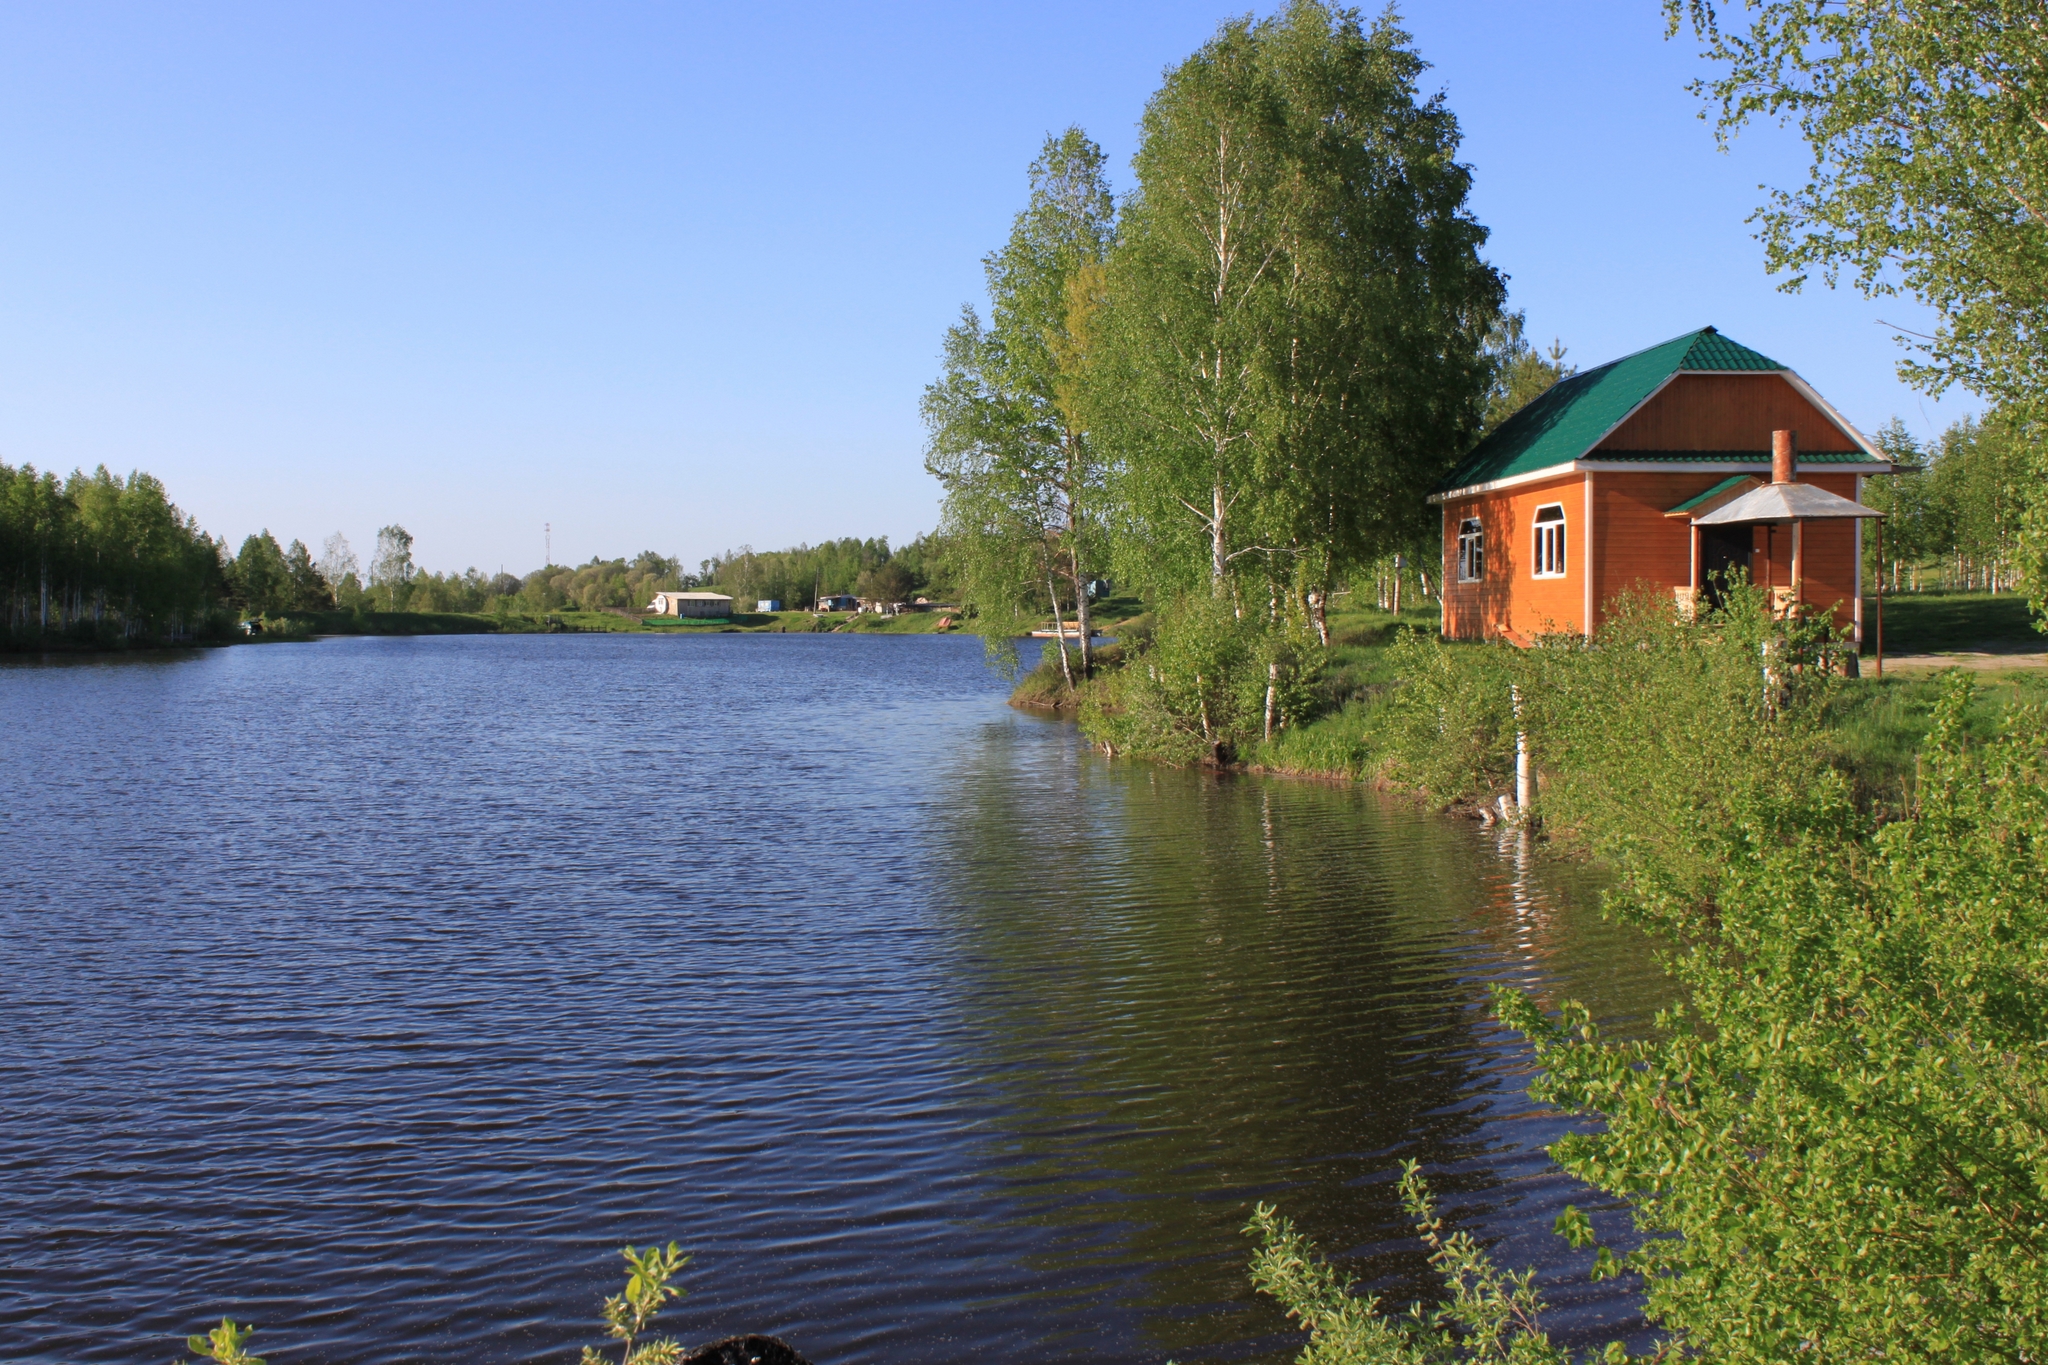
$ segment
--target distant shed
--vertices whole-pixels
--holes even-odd
[[[647,608],[653,614],[665,616],[691,618],[727,618],[731,616],[733,599],[725,595],[707,592],[657,592]]]

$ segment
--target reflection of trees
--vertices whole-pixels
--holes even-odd
[[[1026,736],[1023,745],[994,739],[955,786],[960,801],[941,837],[958,945],[960,1012],[987,1052],[969,1065],[988,1078],[1002,1107],[987,1136],[1014,1218],[1059,1234],[1059,1279],[1085,1298],[1106,1278],[1145,1279],[1114,1291],[1121,1309],[1142,1311],[1164,1348],[1178,1353],[1279,1328],[1278,1313],[1249,1298],[1240,1228],[1252,1198],[1275,1198],[1329,1249],[1369,1255],[1354,1268],[1399,1294],[1421,1284],[1421,1267],[1388,1176],[1405,1155],[1439,1166],[1471,1163],[1499,1138],[1481,1131],[1500,1070],[1477,979],[1510,966],[1488,924],[1491,859],[1462,825],[1399,809],[1356,789],[1226,778],[1074,757],[1071,748]],[[1470,1166],[1438,1184],[1469,1199],[1494,1181]],[[1559,951],[1549,929],[1538,954]]]

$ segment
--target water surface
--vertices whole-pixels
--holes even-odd
[[[255,1321],[273,1362],[562,1361],[588,1341],[622,1243],[677,1239],[696,1254],[667,1326],[689,1343],[744,1329],[784,1334],[820,1362],[1077,1359],[1138,1362],[1291,1359],[1298,1339],[1244,1281],[1241,1227],[1252,1200],[1276,1200],[1364,1281],[1403,1298],[1425,1282],[1390,1181],[1404,1156],[1427,1162],[1461,1221],[1515,1262],[1542,1261],[1575,1336],[1600,1340],[1631,1317],[1625,1286],[1585,1286],[1547,1227],[1576,1190],[1539,1151],[1563,1126],[1522,1094],[1527,1053],[1486,1019],[1486,983],[1514,979],[1628,1025],[1668,995],[1638,937],[1598,919],[1583,873],[1518,857],[1478,830],[1354,788],[1204,775],[1099,759],[1064,725],[1011,711],[971,639],[730,635],[347,639],[141,660],[0,667],[0,767],[8,793],[0,925],[0,1354],[10,1359],[159,1360],[211,1314]]]

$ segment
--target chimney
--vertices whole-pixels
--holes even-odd
[[[1795,481],[1795,454],[1796,432],[1791,430],[1775,430],[1772,434],[1772,484],[1787,484]]]

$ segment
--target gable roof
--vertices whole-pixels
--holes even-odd
[[[1677,375],[1684,373],[1779,373],[1863,449],[1852,453],[1800,452],[1799,462],[1889,466],[1882,456],[1789,368],[1724,336],[1711,325],[1558,382],[1484,438],[1435,489],[1436,498],[1552,469],[1567,469],[1580,460],[1599,459],[1630,463],[1768,463],[1768,452],[1625,451],[1594,457],[1594,448]]]

